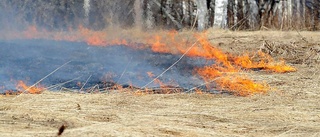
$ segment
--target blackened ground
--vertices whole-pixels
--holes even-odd
[[[47,86],[58,84],[77,78],[77,79],[62,86],[76,89],[81,87],[85,82],[86,84],[84,88],[96,85],[103,86],[111,86],[107,84],[103,85],[102,83],[114,83],[122,85],[132,85],[136,87],[141,87],[145,85],[155,77],[160,74],[179,59],[180,55],[165,54],[155,53],[149,50],[134,49],[127,46],[119,45],[102,47],[90,46],[81,42],[50,41],[48,40],[17,40],[13,41],[4,41],[0,42],[0,86],[3,87],[1,92],[8,90],[15,90],[17,81],[22,80],[31,85],[35,83],[66,62],[72,61],[41,82],[42,85]],[[184,57],[180,62],[158,79],[170,86],[186,88],[190,88],[203,83],[197,76],[194,76],[194,69],[205,65],[208,61],[198,58]],[[158,87],[160,84],[152,83],[147,87]],[[151,78],[147,72],[151,72],[154,76]]]

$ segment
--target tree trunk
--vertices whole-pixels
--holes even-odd
[[[141,29],[143,24],[142,19],[143,12],[142,5],[143,0],[135,0],[134,5],[134,13],[135,13],[134,20],[135,28],[136,26],[139,30]]]
[[[319,20],[320,16],[320,0],[315,0],[314,4],[315,10],[314,20],[315,24],[315,28],[313,29],[318,30],[320,29],[320,24]]]
[[[295,1],[296,11],[294,15],[295,16],[294,27],[296,27],[296,29],[300,29],[303,28],[301,20],[302,20],[301,16],[302,12],[301,7],[301,0],[297,0]]]
[[[197,19],[198,26],[199,27],[197,27],[199,31],[202,31],[207,28],[207,20],[208,22],[207,16],[208,12],[207,1],[205,0],[196,0],[197,7],[198,21]]]
[[[288,20],[287,16],[288,18],[287,5],[287,1],[281,1],[282,9],[281,7],[282,11],[282,15],[281,13],[282,17],[281,23],[282,23],[280,30],[282,30],[287,27],[287,21],[288,23],[287,19]]]
[[[237,5],[239,1],[240,0],[234,0],[233,10],[234,16],[233,14],[234,18],[235,25],[236,24],[238,23],[238,19],[237,16],[238,12],[239,12],[237,8],[238,8]]]
[[[235,28],[233,27],[235,23],[234,13],[235,15],[234,11],[234,7],[235,3],[234,0],[228,0],[228,5],[227,10],[228,8],[227,13],[227,18],[228,16],[227,23],[229,28],[231,29]]]
[[[259,18],[260,20],[259,13],[259,8],[257,2],[256,4],[256,0],[249,0],[249,4],[251,6],[249,6],[250,8],[248,12],[249,13],[248,20],[249,23],[250,29],[254,29],[254,30],[259,28],[259,21],[260,23]]]
[[[309,7],[311,6],[306,4],[307,1],[310,2],[311,0],[305,0],[304,4],[303,2],[304,6],[304,10],[305,14],[304,12],[305,20],[305,25],[308,30],[310,30],[312,27],[312,9]]]
[[[282,29],[283,27],[283,18],[284,20],[283,14],[284,16],[283,11],[283,3],[285,2],[281,1],[280,1],[277,8],[278,8],[277,16],[279,16],[277,18],[279,27],[278,28],[278,29]]]
[[[216,0],[215,3],[215,10],[214,19],[215,17],[214,24],[216,26],[220,26],[218,27],[224,28],[226,25],[227,9],[227,5],[228,1],[226,0]]]
[[[190,19],[189,11],[189,7],[190,1],[188,1],[184,0],[183,2],[182,0],[182,18],[183,16],[182,25],[185,26],[191,26]]]
[[[243,2],[244,8],[243,12],[245,16],[244,19],[244,21],[242,27],[243,25],[242,29],[249,29],[250,28],[249,23],[249,17],[251,13],[250,12],[250,6],[248,0],[244,0],[244,4]]]
[[[215,13],[215,0],[210,0],[209,4],[208,15],[208,27],[213,27],[214,23]]]
[[[166,13],[172,16],[173,15],[172,12],[172,7],[173,3],[172,5],[172,0],[166,0],[165,6],[165,10],[167,10],[164,12],[168,12]],[[172,22],[169,17],[166,17],[166,25],[168,26],[172,26]]]
[[[146,4],[146,10],[145,8],[146,12],[146,25],[147,29],[151,29],[154,28],[155,22],[154,13],[152,12],[152,8],[153,2],[150,0],[145,0],[147,1]]]
[[[83,6],[84,12],[84,23],[86,26],[89,25],[89,20],[90,6],[90,0],[84,0]]]
[[[290,27],[292,27],[292,23],[293,11],[293,2],[294,4],[293,0],[289,0],[287,1],[287,5],[288,11],[287,9],[288,15],[287,13],[288,17],[287,16],[288,19],[288,27],[292,28]]]

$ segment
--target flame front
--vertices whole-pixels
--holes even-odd
[[[283,61],[275,62],[274,60],[271,56],[259,51],[258,54],[258,59],[260,59],[261,60],[256,62],[252,60],[252,56],[251,58],[248,54],[246,54],[242,56],[233,57],[233,60],[235,64],[242,67],[243,68],[251,69],[254,68],[258,68],[262,69],[279,73],[292,72],[296,71],[297,70],[293,67],[286,64],[285,61],[281,60]]]
[[[242,73],[243,69],[251,69],[258,68],[272,72],[282,73],[289,72],[293,72],[297,70],[295,68],[288,65],[283,61],[277,62],[270,56],[259,51],[259,61],[257,62],[251,59],[250,55],[236,56],[230,54],[226,54],[222,51],[214,46],[208,41],[205,33],[202,35],[196,35],[196,37],[199,42],[199,44],[191,49],[186,55],[191,56],[202,57],[208,59],[214,59],[216,62],[216,64],[203,67],[196,70],[197,74],[203,78],[206,82],[209,89],[214,88],[217,90],[231,92],[237,95],[244,96],[251,95],[257,93],[265,93],[270,90],[270,85],[263,83],[258,83],[252,80],[247,76]],[[156,46],[157,52],[167,52],[168,46],[157,41]],[[181,50],[181,46],[176,46],[180,48],[180,54],[187,52],[186,48]],[[165,50],[160,50],[160,44]],[[211,86],[213,82],[215,86]],[[177,43],[176,41],[171,43]]]

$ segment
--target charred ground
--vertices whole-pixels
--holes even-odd
[[[0,85],[6,86],[2,91],[11,90],[16,90],[15,84],[14,80],[22,80],[32,84],[36,82],[66,62],[71,62],[41,82],[42,86],[48,87],[70,81],[51,90],[56,90],[62,87],[71,89],[90,88],[96,85],[102,88],[109,88],[116,84],[120,86],[130,85],[134,87],[141,87],[145,85],[179,59],[180,55],[155,53],[148,49],[137,49],[121,45],[114,45],[102,47],[90,46],[82,42],[72,42],[45,40],[15,40],[11,41],[5,41],[0,43],[2,49],[0,55],[2,59],[0,63],[1,67],[1,81]],[[192,75],[195,68],[200,67],[208,63],[205,59],[185,57],[165,74],[159,80],[165,85],[179,87],[187,89],[197,85],[203,82]],[[159,87],[159,84],[152,83],[149,87]],[[192,81],[187,79],[193,79]]]

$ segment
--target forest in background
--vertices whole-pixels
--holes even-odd
[[[224,28],[232,30],[252,30],[269,29],[290,30],[294,29],[301,30],[320,30],[320,25],[319,20],[320,0],[112,0],[49,0],[45,1],[41,0],[26,0],[22,1],[18,0],[2,0],[0,3],[0,29],[4,29],[16,27],[21,27],[32,24],[49,29],[68,29],[77,27],[83,25],[89,28],[98,30],[103,28],[116,26],[123,28],[137,27],[145,29],[152,29],[156,28],[167,29],[188,29],[195,27],[199,30],[203,30],[208,28],[215,27]]]

